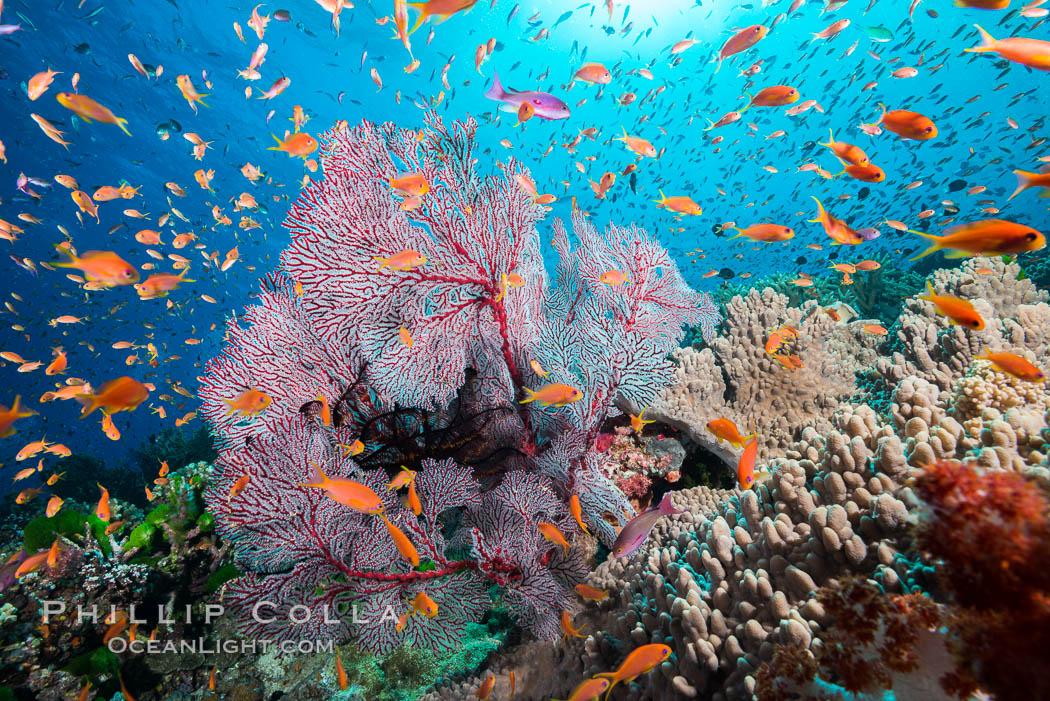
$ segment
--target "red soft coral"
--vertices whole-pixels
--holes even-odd
[[[969,465],[946,461],[931,464],[915,482],[916,491],[928,505],[931,513],[919,528],[918,546],[938,561],[939,584],[953,599],[948,622],[955,652],[963,671],[942,682],[958,694],[973,690],[967,671],[985,689],[1000,699],[1050,698],[1050,669],[1045,661],[1050,645],[1050,543],[1050,523],[1047,499],[1039,488],[1016,473],[1005,471],[983,471]]]

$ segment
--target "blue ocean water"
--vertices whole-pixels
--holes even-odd
[[[791,2],[636,2],[596,3],[484,1],[444,22],[426,24],[410,37],[418,70],[404,72],[412,58],[393,34],[393,2],[360,2],[342,12],[338,37],[324,8],[308,0],[259,6],[262,15],[286,9],[291,21],[270,20],[263,39],[270,47],[257,82],[237,78],[260,41],[248,25],[252,4],[180,0],[127,2],[6,0],[0,24],[19,24],[22,30],[0,36],[1,134],[8,162],[0,165],[0,218],[26,229],[16,243],[0,242],[9,254],[37,262],[36,277],[5,257],[2,349],[46,364],[55,345],[69,353],[69,375],[98,384],[125,373],[157,385],[147,407],[114,418],[124,437],[116,443],[105,438],[95,417],[79,422],[73,402],[36,403],[60,379],[0,366],[0,404],[20,393],[41,415],[18,422],[19,438],[61,440],[72,448],[117,462],[134,446],[194,409],[197,402],[172,392],[172,381],[194,393],[201,364],[220,351],[224,318],[249,304],[259,276],[274,267],[288,237],[280,224],[306,173],[301,160],[267,149],[288,128],[294,104],[311,116],[304,130],[317,135],[340,119],[421,124],[421,106],[432,105],[447,119],[478,118],[483,171],[511,155],[530,166],[540,191],[559,196],[550,216],[566,216],[573,197],[600,225],[637,223],[660,236],[697,290],[713,290],[729,275],[702,277],[710,270],[759,275],[771,272],[825,274],[829,260],[863,260],[883,251],[905,266],[908,253],[925,247],[919,237],[880,224],[888,218],[937,233],[953,215],[958,223],[991,216],[981,208],[1001,208],[1000,216],[1039,227],[1047,206],[1031,191],[1007,203],[1015,184],[1013,169],[1038,170],[1047,107],[1035,71],[992,55],[963,53],[980,42],[974,22],[998,36],[1048,36],[1042,19],[1005,11],[959,8],[926,0],[909,13],[908,2],[853,0],[829,12],[825,2],[812,1],[789,13]],[[113,250],[134,264],[170,271],[171,261],[150,258],[147,248],[190,258],[192,282],[163,299],[142,301],[129,287],[85,294],[60,271],[39,269],[41,262],[58,260],[52,245],[66,239],[57,226],[67,228],[78,250]],[[497,70],[504,87],[551,92],[568,103],[573,115],[562,121],[530,120],[522,126],[482,95]],[[888,174],[884,183],[870,184],[798,170],[808,162],[837,174],[839,162],[821,145],[830,132],[863,148]],[[858,125],[878,120],[879,103],[928,115],[940,129],[936,140],[921,142],[863,134]],[[822,108],[787,117],[784,108],[747,110],[737,122],[705,132],[708,122],[747,105],[746,94],[777,83],[791,85]],[[141,185],[141,197],[100,204],[100,222],[79,224],[70,192],[52,180],[56,174],[72,175],[89,194],[102,185]],[[129,138],[114,125],[84,123],[54,100],[79,73],[78,89],[128,120]],[[879,226],[882,236],[854,250],[834,248],[818,223],[813,195],[855,228]],[[651,140],[659,152],[597,201],[588,183],[636,161],[616,138],[622,131]],[[787,244],[758,245],[717,230],[726,222],[742,224],[781,222],[798,232]],[[737,27],[775,24],[766,39],[717,68],[712,58]],[[208,266],[193,247],[171,249],[174,233],[195,232],[206,254],[239,248],[240,261],[224,273]],[[692,197],[705,211],[680,221],[653,203],[661,192]],[[190,221],[173,218],[162,231],[163,246],[140,245],[132,236],[175,207]],[[608,86],[571,85],[573,73],[586,62],[602,62],[614,75]],[[28,100],[25,82],[48,67],[62,73],[37,101]],[[174,79],[188,74],[208,104],[195,113],[180,94]],[[29,116],[38,113],[67,134],[68,150],[48,139]],[[51,184],[36,200],[14,189],[20,172]],[[156,344],[159,365],[151,369],[144,349],[113,349],[119,341]],[[247,191],[263,206],[258,212],[233,213],[231,201]],[[186,131],[213,142],[202,161],[194,160]],[[132,69],[127,53],[164,72],[157,80]],[[256,97],[285,75],[291,86],[271,101]],[[197,168],[214,169],[213,194],[193,181]],[[842,18],[852,23],[831,40],[812,36]],[[86,318],[81,325],[50,327],[47,321],[65,313]],[[491,39],[495,50],[477,70],[474,51]],[[248,162],[267,176],[253,185],[239,171]],[[599,131],[570,152],[565,146],[591,126]],[[217,227],[210,210],[217,204],[234,222]],[[149,222],[131,219],[121,213],[127,206],[149,213]],[[699,42],[676,56],[669,49],[684,38]],[[237,228],[242,213],[257,219],[260,229]],[[891,76],[904,66],[918,69],[912,79]],[[188,196],[175,198],[164,185],[178,183]],[[631,105],[616,105],[627,91],[638,97]],[[41,225],[18,220],[21,212],[40,218]],[[759,73],[740,74],[761,60]]]

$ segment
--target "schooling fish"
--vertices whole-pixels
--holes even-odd
[[[683,511],[674,508],[671,503],[670,493],[667,493],[658,505],[632,518],[621,531],[613,546],[613,556],[618,558],[629,555],[639,548],[647,539],[656,522],[663,516],[683,513]]]

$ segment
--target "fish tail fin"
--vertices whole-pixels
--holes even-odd
[[[484,94],[486,98],[497,101],[503,101],[507,96],[507,94],[500,82],[498,74],[494,69],[493,74],[493,80],[492,85],[488,88]]]
[[[315,462],[310,463],[316,472],[316,476],[310,478],[316,480],[310,483],[298,483],[298,486],[324,488],[330,480]],[[318,475],[321,479],[316,482]]]
[[[128,136],[132,136],[128,129],[126,128],[127,120],[123,118],[116,118],[116,123],[119,128]]]
[[[819,213],[817,218],[812,220],[807,220],[808,222],[813,223],[821,223],[823,219],[826,212],[820,200],[814,196],[810,197],[817,203],[818,207]]]
[[[1014,173],[1017,176],[1018,182],[1017,188],[1007,200],[1010,201],[1022,192],[1032,186],[1032,179],[1039,175],[1035,173],[1031,173],[1020,170],[1015,170]]]
[[[827,147],[831,148],[834,142],[833,129],[829,127],[829,141],[826,143],[822,142],[818,142],[818,145]]]
[[[69,268],[75,267],[77,257],[65,246],[58,243],[52,244],[58,252],[64,254],[68,257],[66,261],[51,263],[54,267]]]
[[[408,35],[412,34],[420,28],[429,15],[426,12],[425,8],[426,2],[416,2],[414,3],[407,3],[408,6],[420,11],[421,13],[414,26],[409,30]]]
[[[284,145],[280,138],[275,135],[271,133],[271,135],[277,143],[279,145],[275,147],[268,147],[267,151],[268,150],[282,150]]]
[[[742,443],[745,445],[750,442],[751,439],[753,439],[757,438],[757,432],[754,432],[748,435],[747,435],[742,438]]]
[[[909,232],[923,237],[930,241],[935,242],[927,250],[917,256],[909,259],[911,261],[917,260],[935,252],[941,250],[942,246],[940,242],[940,237],[932,234],[908,229]]]
[[[966,52],[974,52],[979,53],[992,51],[996,51],[997,40],[981,26],[975,23],[974,27],[979,31],[982,43],[980,46],[965,49]],[[956,5],[959,5],[958,0],[956,0]]]
[[[373,257],[374,260],[381,261],[380,270],[388,266],[390,261],[386,258],[377,257]]]
[[[671,502],[671,493],[667,492],[659,503],[657,508],[661,513],[670,515],[673,514],[683,513],[683,511],[675,508]]]
[[[90,394],[80,394],[75,395],[75,399],[84,407],[80,415],[81,419],[85,418],[101,405],[98,395]]]
[[[731,227],[729,227],[740,232],[735,236],[732,237],[728,240],[731,240],[745,236],[745,231],[739,227],[735,226]]]
[[[537,393],[530,389],[526,387],[522,389],[524,390],[528,396],[525,400],[520,400],[520,404],[528,403],[536,400],[537,396]]]
[[[652,200],[656,203],[659,204],[665,204],[667,200],[666,196],[665,195],[662,190],[661,188],[659,191],[661,199],[656,200]]]
[[[209,93],[207,94],[203,94],[199,95],[197,100],[195,101],[197,102],[201,105],[206,107],[210,109],[210,106],[205,103],[202,98],[207,97],[211,94]]]

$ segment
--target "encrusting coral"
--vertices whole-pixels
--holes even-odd
[[[966,577],[957,564],[938,580],[933,569],[939,560],[960,561],[945,549],[966,538],[949,538],[928,527],[926,545],[914,541],[914,526],[930,516],[933,491],[920,480],[932,466],[958,460],[969,470],[1017,481],[1030,489],[1050,489],[1047,454],[1050,450],[1050,394],[1043,383],[1025,383],[975,358],[986,346],[1023,354],[1044,370],[1050,364],[1049,327],[1033,327],[1034,320],[1050,318],[1044,294],[1016,277],[1014,267],[997,261],[966,262],[961,268],[935,275],[937,291],[990,296],[973,300],[989,328],[975,333],[950,326],[928,303],[913,297],[895,330],[899,360],[911,372],[892,372],[878,385],[790,423],[781,417],[755,417],[759,434],[772,427],[772,458],[760,459],[773,477],[749,492],[717,492],[703,487],[671,494],[675,506],[688,512],[659,520],[648,543],[630,558],[606,560],[587,581],[611,594],[609,600],[583,604],[573,620],[587,632],[584,638],[496,657],[489,670],[497,674],[497,689],[506,687],[508,673],[531,680],[523,699],[563,698],[582,678],[613,669],[632,648],[651,643],[670,644],[674,656],[656,670],[612,691],[610,699],[751,699],[802,698],[801,681],[820,681],[820,698],[842,696],[848,686],[890,684],[907,698],[948,698],[965,690],[1003,688],[1003,675],[961,659],[971,650],[985,654],[989,631],[1009,636],[1020,602],[1004,609],[993,603],[967,618],[951,619],[954,603],[969,605],[950,586],[945,600],[944,575],[959,587]],[[778,387],[760,342],[770,326],[801,321],[771,290],[732,300],[726,344],[678,351],[679,380],[649,412],[717,450],[712,438],[703,436],[703,422],[721,414],[748,426],[739,397],[722,380],[756,376],[756,387],[743,389],[753,406],[763,399],[757,388]],[[873,607],[867,620],[873,646],[855,657],[829,654],[829,645],[848,648],[848,608],[865,600]],[[995,527],[996,518],[977,523],[980,509],[968,512],[983,535],[1009,551],[1016,536]],[[971,621],[976,630],[951,629],[947,637],[926,631],[940,618]],[[479,680],[470,680],[434,691],[429,700],[462,698]],[[843,394],[850,383],[833,373],[809,381]],[[931,511],[943,530],[953,523],[943,504]],[[803,360],[809,332],[824,325],[799,325]],[[543,660],[544,676],[529,672],[529,658]],[[818,367],[831,352],[814,341]],[[770,684],[770,671],[777,680],[799,679],[799,686]],[[863,401],[867,395],[886,410],[882,415]],[[987,265],[994,273],[979,279],[976,268]],[[1029,522],[1045,530],[1045,515]],[[954,664],[947,648],[962,651]]]

